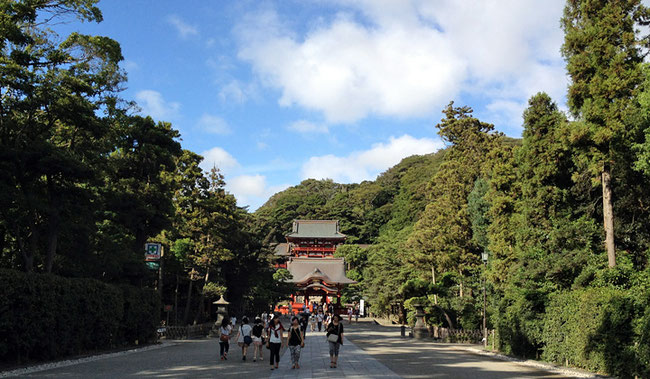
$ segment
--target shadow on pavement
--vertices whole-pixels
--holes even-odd
[[[563,376],[510,362],[506,362],[486,356],[455,350],[452,345],[400,337],[399,327],[383,326],[365,320],[362,322],[350,324],[345,323],[346,337],[359,347],[388,367],[397,374],[405,378],[469,378],[473,379],[482,378],[490,379],[521,378],[562,378]]]

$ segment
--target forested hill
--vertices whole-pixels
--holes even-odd
[[[275,194],[254,213],[262,230],[267,242],[283,242],[285,234],[291,230],[291,222],[296,219],[336,219],[340,221],[341,231],[348,236],[347,243],[370,244],[376,242],[380,235],[399,232],[414,225],[427,204],[431,182],[444,158],[447,148],[431,154],[410,156],[378,176],[376,180],[350,184],[341,184],[328,180],[307,179],[297,185]],[[517,145],[521,143],[521,139],[502,137],[503,145]]]
[[[441,150],[435,153],[410,156],[380,175],[373,181],[367,181],[357,184],[341,184],[328,180],[307,179],[297,185],[275,194],[261,207],[255,213],[260,226],[267,237],[266,242],[284,242],[284,235],[291,230],[291,224],[294,219],[340,219],[341,232],[348,235],[348,243],[371,244],[384,232],[398,230],[414,224],[418,216],[425,209],[427,189],[433,176],[442,162],[446,150]]]

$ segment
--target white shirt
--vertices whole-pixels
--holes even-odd
[[[282,329],[280,324],[278,324],[275,328],[271,328],[270,330],[269,337],[269,342],[272,343],[280,343],[282,342],[281,338],[282,334]],[[276,335],[276,330],[277,332],[277,338]]]
[[[232,327],[231,325],[227,325],[224,329],[223,325],[221,328],[220,326],[220,333],[223,335],[229,335],[232,329]]]
[[[317,318],[318,322],[322,322],[323,320],[323,314],[320,314],[320,312],[317,316]]]
[[[244,336],[249,335],[247,336],[251,336],[252,327],[250,325],[246,324],[244,324],[244,325],[240,327],[237,342],[244,342]]]

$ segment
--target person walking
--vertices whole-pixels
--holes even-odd
[[[242,350],[242,360],[245,361],[247,357],[247,352],[248,348],[252,343],[252,338],[251,336],[252,328],[249,324],[248,318],[245,315],[242,319],[242,325],[239,327],[237,337],[237,343]]]
[[[254,356],[253,361],[256,362],[258,353],[259,351],[259,357],[261,362],[263,359],[263,351],[262,347],[264,343],[264,327],[262,321],[263,320],[259,318],[255,318],[255,323],[252,329],[252,337],[254,352]]]
[[[306,337],[306,333],[309,321],[308,322],[309,316],[309,314],[307,313],[303,313],[299,319],[299,324],[304,337]]]
[[[317,316],[317,320],[318,330],[320,332],[322,331],[322,327],[324,319],[324,315],[322,310],[319,310],[319,312]]]
[[[352,322],[353,310],[352,308],[348,308],[347,312],[348,316],[348,324],[351,324]]]
[[[278,317],[276,317],[271,320],[271,325],[268,330],[268,342],[267,346],[270,350],[270,360],[271,370],[277,369],[279,364],[280,358],[280,351],[284,343],[284,328],[281,323]]]
[[[317,316],[315,313],[312,313],[310,316],[310,331],[313,332],[314,332],[316,328],[316,324]]]
[[[222,324],[219,330],[220,335],[219,339],[220,349],[220,354],[221,360],[227,360],[227,355],[229,347],[230,334],[232,330],[232,326],[230,324],[230,319],[227,317],[225,317],[222,322]]]
[[[292,369],[299,369],[300,367],[299,363],[301,350],[304,346],[304,336],[300,326],[299,321],[297,317],[293,317],[291,321],[292,322],[291,326],[289,330],[288,343],[291,355],[292,365]]]
[[[337,364],[340,346],[343,344],[343,324],[340,315],[333,315],[332,322],[328,324],[326,331],[327,338],[329,346],[329,353],[331,361],[330,368],[336,368]]]

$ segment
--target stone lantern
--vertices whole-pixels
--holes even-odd
[[[228,314],[228,306],[230,303],[225,300],[221,294],[220,299],[212,303],[217,306],[217,319],[212,328],[210,332],[210,336],[217,336],[220,327],[224,319]]]
[[[429,337],[429,333],[428,329],[424,320],[425,313],[422,304],[411,304],[415,308],[416,314],[415,312],[416,321],[415,325],[413,329],[413,334],[415,338],[419,339],[423,339]]]

